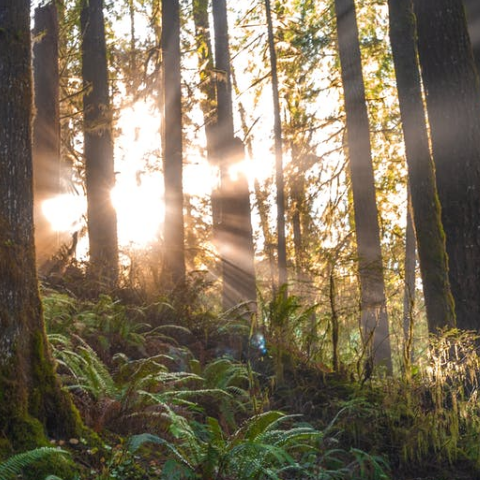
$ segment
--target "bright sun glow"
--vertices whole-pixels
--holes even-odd
[[[86,200],[84,197],[65,194],[45,200],[42,204],[42,212],[49,221],[53,230],[57,232],[64,232],[75,231],[79,227],[82,217],[85,213],[86,209]]]
[[[112,202],[117,212],[118,232],[119,245],[140,246],[144,246],[155,239],[159,231],[164,218],[164,210],[162,182],[161,175],[151,175],[142,179],[141,183],[137,183],[127,178],[118,182],[112,192]]]
[[[123,109],[116,123],[115,160],[116,184],[111,194],[113,204],[117,212],[119,246],[140,248],[155,240],[160,232],[164,218],[164,190],[160,150],[160,118],[153,102],[139,101],[131,106]],[[45,200],[41,209],[55,231],[72,232],[79,229],[82,219],[86,213],[86,200],[83,196],[64,195]],[[218,183],[218,172],[210,167],[205,158],[196,157],[190,152],[184,152],[187,159],[184,165],[183,182],[185,194],[201,197],[209,196]],[[256,160],[246,160],[233,165],[229,172],[234,180],[241,171],[245,173],[252,186],[255,178],[264,181],[272,174],[273,160],[271,153],[266,145]]]

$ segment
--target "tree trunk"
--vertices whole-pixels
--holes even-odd
[[[79,422],[74,412],[69,396],[61,389],[56,377],[45,334],[35,266],[35,254],[33,228],[32,135],[31,129],[32,111],[30,20],[29,2],[25,0],[4,1],[0,10],[0,115],[0,439],[5,439],[15,448],[31,447],[45,442],[45,433],[58,438],[67,438],[78,435]]]
[[[275,245],[274,236],[270,228],[269,219],[268,187],[262,188],[258,179],[254,178],[254,185],[255,204],[257,208],[261,228],[264,239],[264,252],[267,258],[269,282],[268,282],[273,292],[276,288],[275,275],[275,254],[274,249]],[[249,134],[250,129],[247,124],[246,119],[246,113],[244,105],[239,100],[238,107],[242,130],[244,134],[244,142],[250,159],[254,159],[252,140]],[[232,67],[232,83],[238,95],[238,87],[236,81],[235,71]]]
[[[414,220],[429,329],[433,334],[440,328],[455,325],[454,303],[448,277],[448,260],[441,217],[441,209],[436,189],[434,168],[430,153],[417,56],[415,26],[412,2],[403,0],[389,0],[390,36],[393,54],[409,175],[409,181]]]
[[[112,114],[110,106],[105,34],[103,11],[103,0],[82,0],[81,22],[82,40],[82,75],[86,92],[84,96],[84,149],[85,159],[89,248],[90,257],[89,274],[101,289],[110,289],[116,286],[118,276],[117,217],[112,204],[111,193],[115,182],[112,134]]]
[[[477,74],[480,74],[480,3],[476,0],[463,0],[467,17],[468,30],[470,38],[476,66]]]
[[[455,304],[457,326],[462,329],[478,329],[480,316],[480,231],[478,227],[480,223],[480,90],[467,30],[462,0],[416,0],[414,4],[417,20],[418,48],[423,81],[425,87],[428,116],[431,129],[431,140],[438,192],[442,210],[442,221],[446,237],[446,243],[449,260],[449,277]]]
[[[277,59],[274,40],[272,18],[270,0],[265,0],[267,22],[269,51],[271,70],[273,100],[274,114],[274,134],[275,156],[276,201],[277,211],[277,222],[278,286],[286,285],[288,281],[285,226],[285,194],[283,164],[282,131],[280,112]],[[288,291],[286,287],[283,292],[288,296]]]
[[[183,200],[182,110],[181,93],[180,36],[180,9],[178,0],[162,0],[162,39],[161,37],[163,65],[164,117],[165,136],[164,141],[165,218],[164,231],[164,266],[163,281],[166,286],[173,287],[181,287],[185,282],[185,262]]]
[[[416,249],[415,234],[411,204],[411,196],[409,193],[408,197],[407,220],[405,240],[404,284],[403,319],[404,347],[403,349],[405,366],[410,365],[412,359],[413,349],[412,351],[414,321],[413,312],[415,304],[415,283],[416,277],[415,273],[416,261]]]
[[[218,168],[219,159],[215,156],[217,152],[216,148],[217,104],[216,95],[213,52],[212,48],[209,17],[208,10],[208,0],[193,0],[193,15],[195,27],[195,34],[199,67],[200,71],[200,90],[202,94],[200,105],[204,119],[206,140],[207,159],[211,168]],[[217,249],[219,247],[219,239],[218,241],[221,208],[220,203],[219,192],[216,187],[212,192],[211,197],[212,210],[213,242]]]
[[[338,43],[345,102],[347,137],[349,155],[356,230],[361,298],[361,321],[368,364],[372,359],[375,364],[383,364],[390,373],[392,369],[389,330],[386,304],[380,239],[369,133],[369,124],[366,106],[355,5],[353,0],[335,0],[338,37]]]
[[[221,181],[219,205],[220,209],[219,241],[222,266],[223,289],[222,293],[224,309],[229,309],[241,302],[256,302],[256,285],[254,265],[254,251],[249,190],[247,178],[242,170],[232,174],[231,167],[244,160],[244,147],[242,142],[234,136],[234,128],[232,106],[232,94],[226,0],[212,0],[215,34],[215,65],[217,77],[216,86],[217,99],[216,156],[219,160]]]
[[[60,194],[60,137],[58,41],[59,28],[56,4],[52,2],[35,10],[35,23],[33,34],[37,39],[33,47],[33,56],[35,100],[35,115],[33,129],[34,200],[35,240],[36,244],[37,260],[40,265],[54,255],[59,247],[56,234],[42,211],[42,204],[46,200]]]

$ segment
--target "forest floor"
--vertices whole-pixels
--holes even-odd
[[[476,373],[466,387],[465,375],[477,365],[478,358],[464,355],[458,365],[450,365],[434,378],[422,372],[395,377],[375,376],[361,380],[354,370],[336,373],[322,363],[305,358],[293,341],[284,344],[272,323],[257,331],[240,311],[226,315],[215,313],[198,301],[199,291],[185,306],[169,299],[147,303],[116,300],[105,294],[94,300],[85,299],[64,290],[44,289],[43,295],[45,315],[49,337],[63,383],[70,391],[83,420],[92,435],[77,439],[52,439],[50,445],[68,450],[78,467],[72,472],[52,460],[37,466],[33,458],[20,462],[25,480],[50,474],[49,479],[122,480],[185,479],[221,480],[266,479],[476,480],[480,478],[480,416],[477,396]],[[466,345],[466,339],[451,336],[450,340]]]

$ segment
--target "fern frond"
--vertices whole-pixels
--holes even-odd
[[[57,454],[64,455],[68,455],[67,451],[51,447],[42,447],[18,454],[11,457],[4,462],[0,463],[0,480],[8,480],[12,479],[21,473],[26,468],[32,466],[32,464],[49,456]]]

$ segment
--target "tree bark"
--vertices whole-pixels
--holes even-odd
[[[163,63],[164,121],[165,134],[164,143],[165,216],[164,233],[164,250],[165,248],[163,279],[164,284],[169,287],[182,287],[185,282],[185,240],[183,206],[184,208],[183,189],[182,119],[180,44],[180,9],[178,0],[162,0],[162,35],[161,39]]]
[[[3,2],[0,12],[0,117],[0,439],[5,439],[15,448],[28,448],[45,442],[45,431],[51,436],[65,438],[78,435],[79,421],[74,412],[69,396],[60,388],[45,334],[35,266],[35,254],[33,228],[32,135],[31,127],[32,107],[30,22],[30,9],[28,0],[11,0]]]
[[[413,221],[413,214],[411,206],[411,196],[409,192],[408,198],[407,219],[405,242],[404,280],[403,322],[404,356],[404,363],[406,367],[411,364],[412,357],[413,331],[414,321],[413,312],[415,304],[415,295],[416,287],[415,283],[416,277],[416,250],[415,233]]]
[[[202,98],[200,102],[200,107],[202,111],[205,127],[207,159],[211,168],[218,168],[219,164],[219,159],[217,156],[216,144],[217,110],[216,87],[213,52],[211,38],[208,8],[208,0],[193,0],[193,16],[195,27],[195,34],[199,68],[200,72],[200,90],[202,94]],[[211,194],[213,242],[216,248],[219,248],[219,231],[221,207],[218,188],[215,186]]]
[[[448,275],[448,259],[446,251],[445,236],[442,225],[441,212],[435,181],[435,173],[430,151],[422,96],[420,75],[415,40],[416,36],[412,2],[403,0],[389,0],[390,35],[396,76],[409,177],[409,181],[413,213],[428,322],[430,332],[434,333],[443,327],[451,327],[455,325],[455,313]]]
[[[224,309],[229,309],[241,302],[256,302],[256,284],[254,264],[254,250],[251,218],[250,195],[247,178],[244,172],[240,170],[233,174],[230,168],[244,160],[244,147],[242,142],[234,136],[234,131],[229,44],[226,0],[212,0],[215,36],[215,56],[217,107],[216,141],[215,145],[220,171],[221,183],[219,205],[220,209],[219,242],[222,265],[222,300]]]
[[[480,3],[476,0],[463,0],[467,17],[467,24],[476,66],[477,74],[480,74]]]
[[[478,329],[480,316],[480,218],[480,90],[467,30],[462,0],[415,0],[414,4],[417,21],[418,47],[422,76],[425,90],[438,192],[442,210],[442,221],[446,237],[446,243],[449,260],[449,279],[455,303],[457,326],[462,329]]]
[[[108,73],[103,8],[103,0],[82,0],[81,22],[82,42],[82,75],[86,92],[84,96],[84,145],[86,180],[88,227],[90,257],[89,274],[99,287],[107,290],[116,286],[118,278],[118,262],[117,219],[115,210],[112,204],[111,193],[115,183],[112,132],[112,114],[110,106]]]
[[[275,171],[277,218],[277,236],[278,286],[286,285],[288,283],[287,260],[286,245],[285,222],[285,193],[283,163],[282,130],[280,111],[277,60],[273,30],[271,6],[270,0],[265,0],[265,4],[267,23],[269,51],[271,70],[273,101],[274,119]],[[286,286],[284,292],[285,296],[289,295]]]
[[[349,155],[357,242],[358,262],[361,296],[361,322],[368,363],[371,359],[376,364],[383,364],[391,374],[392,367],[388,319],[387,315],[377,206],[376,202],[369,130],[369,123],[366,104],[354,0],[335,0],[339,54],[345,101],[347,140]]]
[[[33,33],[36,38],[33,48],[35,115],[33,129],[34,201],[35,237],[37,258],[39,266],[53,256],[59,247],[56,234],[42,211],[42,203],[47,199],[60,194],[60,130],[59,107],[59,79],[58,46],[59,25],[56,4],[52,2],[35,10],[35,24]]]
[[[264,240],[264,252],[267,259],[269,282],[268,282],[273,292],[276,287],[275,273],[276,275],[275,246],[274,233],[270,230],[268,195],[268,185],[262,189],[259,180],[255,177],[254,186],[255,204],[257,208],[261,228]],[[245,107],[240,100],[238,104],[239,115],[241,123],[241,127],[244,135],[244,143],[250,159],[254,158],[252,139],[249,135],[250,129],[247,124]],[[232,67],[232,84],[238,95],[238,87],[236,81],[235,71]]]

